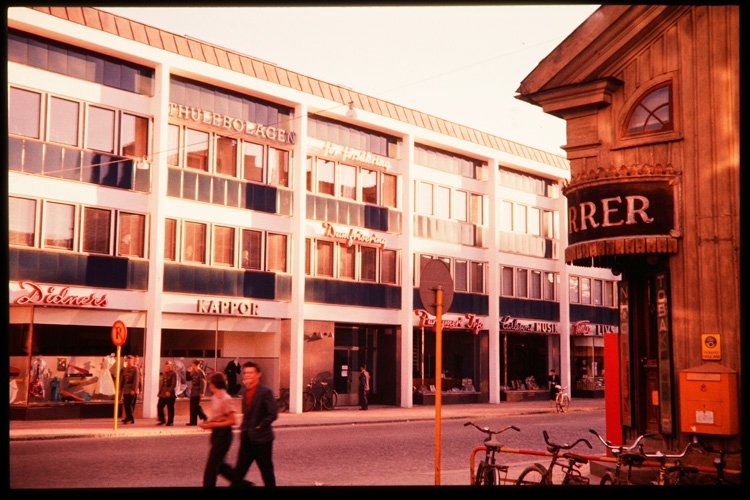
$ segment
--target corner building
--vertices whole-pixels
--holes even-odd
[[[564,254],[567,263],[611,269],[621,275],[619,286],[619,335],[613,338],[607,384],[607,439],[632,442],[641,433],[659,433],[668,449],[681,451],[695,434],[717,449],[734,450],[742,447],[740,268],[739,6],[733,5],[711,6],[649,6],[607,5],[599,8],[522,81],[518,96],[567,121],[567,154],[571,167],[571,180],[563,190],[568,200],[568,244]],[[693,452],[685,461],[702,459]]]
[[[256,360],[276,394],[290,393],[290,411],[301,412],[304,387],[314,378],[335,385],[339,405],[356,405],[358,366],[366,364],[372,375],[372,403],[407,407],[434,403],[434,377],[443,376],[444,402],[481,402],[546,397],[548,370],[554,368],[583,396],[601,396],[602,333],[617,328],[616,278],[606,270],[569,267],[563,262],[565,203],[559,186],[570,178],[568,162],[563,158],[280,68],[270,63],[89,7],[8,9],[9,177],[9,325],[11,380],[11,418],[111,415],[115,321],[122,321],[128,334],[120,353],[136,355],[143,374],[142,415],[154,417],[159,370],[172,359],[183,383],[185,367],[198,358],[207,372],[224,371],[231,361]],[[419,296],[420,270],[429,259],[442,259],[450,268],[455,290],[452,304],[443,316],[443,373],[435,374],[434,317],[426,312]]]

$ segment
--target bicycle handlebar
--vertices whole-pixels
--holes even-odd
[[[589,432],[593,434],[601,441],[603,445],[611,450],[615,453],[626,452],[631,452],[637,448],[643,439],[651,437],[655,435],[654,433],[649,433],[638,436],[637,438],[631,446],[619,445],[613,445],[609,440],[605,440],[597,431],[593,429],[589,429]]]
[[[584,438],[580,438],[576,440],[576,441],[569,445],[566,444],[564,445],[557,444],[549,441],[549,437],[547,431],[543,429],[543,434],[545,441],[548,446],[553,448],[560,449],[568,450],[576,446],[578,443],[583,442],[591,449],[592,447],[589,441]]]
[[[699,446],[705,450],[706,452],[711,453],[722,455],[729,455],[739,454],[743,451],[741,448],[737,450],[725,450],[721,449],[717,450],[713,446],[706,444],[702,442],[696,438],[695,440]]]
[[[700,448],[701,447],[698,441],[697,442],[697,437],[693,437],[693,439],[689,442],[681,453],[677,455],[671,455],[662,453],[664,452],[658,451],[653,454],[649,454],[644,452],[644,456],[648,458],[653,458],[657,460],[662,463],[668,459],[679,459],[685,457],[691,448],[696,448],[699,453],[704,453]]]
[[[480,427],[473,423],[469,421],[464,423],[464,426],[468,426],[470,425],[474,427],[484,433],[490,438],[494,435],[499,434],[506,431],[510,429],[520,432],[520,430],[517,426],[510,425],[498,431],[493,431],[486,427]]]

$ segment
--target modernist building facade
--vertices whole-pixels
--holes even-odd
[[[610,440],[630,440],[645,432],[661,433],[670,449],[680,449],[696,434],[719,449],[740,449],[742,432],[740,291],[739,6],[643,6],[607,5],[597,10],[521,83],[520,97],[567,121],[567,155],[571,163],[571,181],[564,190],[569,204],[567,262],[609,268],[621,273],[619,338],[613,343],[617,376],[610,378],[617,395],[607,413]]]
[[[326,379],[336,387],[340,404],[356,404],[356,371],[365,363],[372,373],[373,403],[407,407],[429,401],[436,374],[455,400],[492,402],[544,392],[549,368],[563,372],[563,382],[581,396],[602,395],[603,334],[617,329],[616,278],[607,270],[569,266],[564,263],[566,204],[560,185],[569,179],[568,162],[563,158],[296,73],[256,59],[94,9],[76,8],[15,8],[8,10],[9,175],[9,329],[12,414],[21,418],[36,409],[72,402],[84,410],[112,400],[115,344],[124,339],[119,353],[136,355],[144,375],[143,415],[154,416],[159,369],[171,358],[179,369],[198,357],[207,371],[223,371],[230,361],[256,360],[276,394],[289,389],[291,411],[301,411],[302,392],[311,378]],[[434,316],[426,312],[418,293],[421,266],[433,258],[447,262],[454,282],[454,301],[443,317],[443,373],[435,374]]]

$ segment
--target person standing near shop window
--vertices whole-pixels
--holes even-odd
[[[201,397],[204,391],[206,379],[206,373],[200,368],[201,361],[196,359],[191,364],[186,375],[187,380],[192,382],[190,390],[190,421],[185,425],[192,426],[197,426],[197,419],[200,417],[203,421],[207,420],[207,416],[204,412],[200,404]]]
[[[123,409],[126,417],[122,420],[122,424],[134,424],[134,416],[133,416],[138,390],[140,383],[139,371],[135,364],[135,358],[131,355],[127,355],[125,361],[125,367],[122,369],[120,379],[120,391],[123,396]]]
[[[368,403],[368,395],[370,388],[370,375],[366,369],[366,365],[362,364],[360,367],[359,384],[359,400],[360,410],[367,410],[369,406]]]
[[[560,376],[557,374],[555,369],[551,369],[549,373],[548,379],[549,387],[549,393],[550,405],[554,404],[558,390],[558,386],[561,384]]]
[[[165,365],[165,369],[160,378],[157,407],[158,421],[157,425],[163,425],[172,426],[174,421],[175,403],[176,396],[175,392],[177,380],[176,372],[173,369],[173,361],[166,361]],[[167,419],[165,420],[164,412],[165,406],[167,409]]]

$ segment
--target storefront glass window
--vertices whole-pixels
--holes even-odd
[[[73,250],[75,219],[75,206],[71,205],[48,202],[45,206],[46,212],[44,227],[44,243],[45,247]]]
[[[9,199],[9,244],[13,245],[34,246],[35,239],[36,213],[36,200],[11,197]]]
[[[10,88],[8,103],[9,109],[9,133],[34,138],[39,138],[40,126],[41,95],[38,93],[15,88]]]

